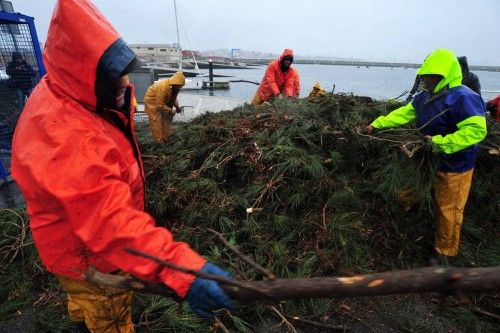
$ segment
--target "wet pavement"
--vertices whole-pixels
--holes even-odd
[[[178,97],[180,106],[184,108],[184,112],[176,115],[173,121],[187,122],[207,112],[219,112],[225,110],[231,110],[239,106],[243,106],[246,101],[242,100],[224,97],[200,95],[198,94],[181,92]],[[144,104],[139,104],[137,108],[136,121],[143,121],[148,119],[144,111]]]

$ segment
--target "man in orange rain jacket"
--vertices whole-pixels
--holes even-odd
[[[165,268],[149,260],[130,255],[124,249],[134,248],[186,268],[226,276],[230,274],[209,263],[185,243],[175,241],[167,229],[155,226],[153,218],[144,211],[145,196],[143,167],[134,133],[134,94],[126,76],[138,63],[136,56],[102,15],[88,0],[60,0],[56,4],[44,51],[44,63],[48,71],[31,95],[16,127],[13,144],[12,173],[26,200],[32,234],[41,259],[48,271],[54,273],[68,294],[69,318],[93,332],[134,332],[131,317],[131,292],[98,286],[85,281],[86,273],[91,266],[104,273],[126,272],[138,278],[168,286],[181,298],[187,298],[191,309],[202,317],[211,318],[213,309],[233,307],[231,301],[217,283]]]
[[[283,95],[289,97],[296,97],[297,90],[294,88],[296,80],[299,83],[299,74],[290,66],[293,62],[293,51],[290,49],[285,49],[279,58],[269,64],[256,94],[251,103],[253,105],[258,105],[273,98]],[[300,91],[300,83],[298,88]]]

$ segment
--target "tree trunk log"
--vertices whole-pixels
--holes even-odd
[[[277,301],[295,299],[328,298],[344,297],[377,296],[416,293],[438,292],[447,294],[451,294],[459,291],[470,292],[483,292],[500,291],[500,266],[481,268],[460,268],[435,266],[431,267],[402,271],[396,271],[346,277],[327,277],[254,281],[245,281],[261,292],[225,285],[220,286],[234,299],[252,301]],[[175,293],[167,287],[162,285],[149,283],[132,278],[100,273],[94,270],[88,270],[87,281],[95,283],[99,283],[114,287],[130,289],[139,292],[156,294],[176,298]]]
[[[427,267],[413,270],[388,272],[348,277],[332,277],[297,279],[277,279],[273,281],[260,281],[252,282],[256,287],[269,289],[269,295],[264,299],[273,300],[345,297],[362,296],[377,296],[401,294],[434,292],[451,293],[459,291],[472,292],[495,291],[500,290],[500,267],[484,268]],[[234,290],[224,288],[230,296],[236,299],[258,300],[263,299],[262,295],[256,295],[243,290]]]

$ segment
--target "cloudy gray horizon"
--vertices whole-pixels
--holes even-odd
[[[262,0],[244,1],[215,0],[211,1],[195,0],[177,0],[180,20],[181,43],[184,48],[196,50],[230,49],[234,48],[265,53],[279,53],[285,48],[292,48],[297,55],[351,58],[376,61],[420,63],[428,53],[437,48],[447,48],[455,51],[457,55],[466,55],[471,65],[500,65],[500,0],[422,0],[418,1],[366,0],[352,0],[348,1],[332,0],[302,1],[298,0],[278,1]],[[173,0],[126,1],[106,0],[92,1],[109,20],[128,43],[173,43],[177,42]],[[44,42],[56,0],[12,0],[15,11],[34,17],[40,41]]]

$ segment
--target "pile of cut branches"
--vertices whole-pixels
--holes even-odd
[[[171,138],[161,146],[152,142],[147,126],[139,126],[139,135],[147,172],[148,210],[164,225],[210,259],[234,272],[239,278],[251,280],[264,278],[261,273],[242,265],[233,254],[207,236],[206,229],[211,228],[223,233],[243,252],[281,278],[334,276],[423,267],[432,247],[434,224],[434,209],[432,199],[433,176],[436,170],[436,154],[416,128],[410,127],[383,131],[371,136],[362,134],[360,127],[400,106],[397,102],[382,102],[363,97],[338,94],[329,94],[317,104],[303,100],[282,100],[256,108],[248,105],[216,114],[206,114],[188,123],[178,123]],[[499,203],[499,157],[491,153],[491,146],[498,147],[498,136],[489,136],[485,142],[488,149],[483,149],[478,160],[473,188],[466,211],[460,256],[450,260],[451,264],[459,266],[492,266],[500,264],[498,231]],[[334,313],[334,301],[286,302],[285,311],[317,318]]]

